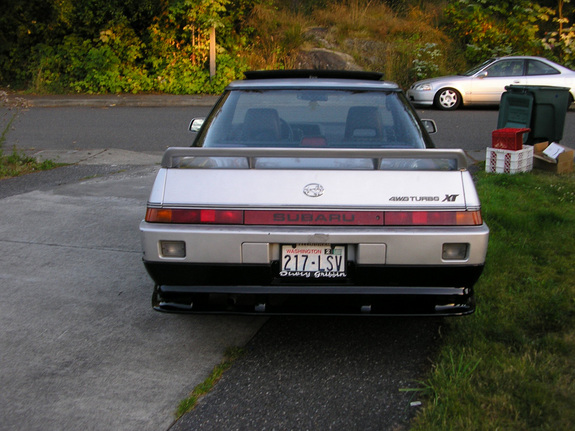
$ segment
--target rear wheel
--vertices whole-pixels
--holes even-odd
[[[438,109],[445,110],[455,110],[460,106],[461,102],[461,97],[460,93],[456,90],[452,88],[446,88],[438,91],[434,99],[434,104]]]

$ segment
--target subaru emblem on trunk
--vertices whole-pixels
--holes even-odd
[[[310,197],[318,197],[323,195],[324,191],[324,189],[322,185],[316,183],[312,183],[307,185],[306,185],[303,190],[304,194]]]

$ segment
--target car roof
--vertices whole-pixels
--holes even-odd
[[[321,70],[278,70],[276,71],[252,71],[244,73],[246,79],[230,83],[227,88],[229,90],[245,90],[264,89],[268,90],[279,89],[335,89],[342,90],[352,89],[387,91],[401,91],[398,85],[392,82],[382,80],[383,74],[377,72],[355,71]]]
[[[508,60],[537,60],[548,64],[554,67],[559,68],[567,72],[573,72],[573,70],[569,68],[544,57],[536,56],[511,55],[509,56],[494,57],[490,60],[494,60],[490,65],[495,61]]]
[[[543,57],[535,56],[515,55],[509,55],[507,56],[493,57],[494,60],[511,59],[534,59],[538,60],[551,61],[548,59]]]
[[[540,61],[557,66],[561,67],[566,68],[566,67],[547,58],[538,56],[511,55],[508,56],[494,57],[490,60],[496,61],[507,60],[536,60]]]

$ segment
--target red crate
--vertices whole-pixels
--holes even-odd
[[[523,149],[523,134],[528,132],[531,130],[528,128],[504,128],[492,131],[492,148],[510,150],[515,151]]]

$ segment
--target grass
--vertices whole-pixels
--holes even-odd
[[[482,213],[491,230],[486,269],[476,288],[478,304],[476,314],[466,318],[446,320],[442,346],[429,378],[420,385],[427,399],[425,406],[413,424],[413,430],[575,430],[575,302],[575,174],[561,176],[535,171],[529,174],[509,175],[478,174],[475,180],[482,202]]]
[[[27,174],[39,171],[54,169],[55,168],[62,165],[49,160],[39,162],[34,158],[18,152],[15,150],[10,154],[6,156],[0,148],[0,180]]]
[[[196,386],[190,395],[180,403],[176,412],[176,417],[179,418],[190,411],[194,409],[200,398],[210,392],[215,385],[236,360],[243,355],[244,351],[242,348],[236,347],[232,347],[227,349],[224,354],[224,358],[220,364],[216,365],[206,380]]]
[[[3,148],[5,142],[15,120],[21,110],[27,108],[27,104],[25,100],[17,97],[13,97],[5,91],[0,91],[0,107],[3,118],[0,118],[5,124],[3,129],[0,134],[0,179],[10,178],[38,171],[54,169],[59,166],[63,166],[63,164],[58,164],[50,160],[39,162],[34,158],[26,155],[14,149],[11,154],[5,154]]]

